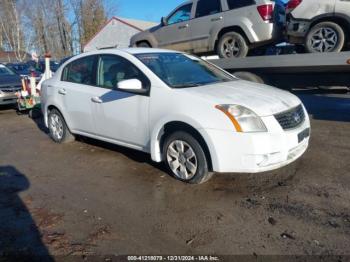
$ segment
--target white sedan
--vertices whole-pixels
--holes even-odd
[[[134,48],[121,50],[113,49],[103,50],[82,54],[71,59],[61,66],[53,78],[44,82],[42,89],[42,108],[46,124],[54,141],[60,143],[74,140],[74,135],[81,135],[150,153],[153,161],[159,162],[164,161],[175,178],[188,183],[201,183],[206,181],[215,173],[231,172],[249,173],[264,172],[282,167],[298,159],[307,150],[310,134],[310,122],[306,111],[301,101],[291,93],[268,86],[240,80],[219,68],[194,56],[167,50]]]

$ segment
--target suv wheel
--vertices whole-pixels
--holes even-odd
[[[166,138],[163,149],[163,155],[167,166],[173,176],[177,179],[184,182],[194,184],[199,184],[203,183],[207,181],[211,178],[213,174],[208,171],[208,165],[206,157],[204,151],[202,147],[196,139],[191,135],[185,132],[176,132]]]
[[[150,44],[149,44],[146,42],[141,42],[137,44],[137,47],[142,48],[151,48]]]
[[[225,34],[224,34],[219,41],[218,45],[217,50],[218,55],[222,58],[235,58],[246,57],[248,53],[249,49],[249,48],[245,39],[242,35],[236,32],[230,32]]]
[[[74,137],[69,130],[64,119],[59,111],[55,109],[54,109],[52,110],[51,110],[48,116],[48,119],[49,133],[54,142],[59,143],[65,143],[74,141],[75,139]]]
[[[316,53],[335,52],[339,52],[343,49],[345,42],[345,34],[343,29],[337,24],[333,22],[322,22],[318,24],[311,28],[311,29],[307,35],[305,44],[306,48],[309,53]]]

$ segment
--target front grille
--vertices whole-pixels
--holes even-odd
[[[11,88],[0,88],[0,91],[4,93],[14,93],[20,91],[21,91],[21,87],[15,87]]]
[[[305,113],[303,108],[302,105],[299,105],[299,106],[288,111],[278,114],[275,115],[276,120],[277,120],[283,129],[286,130],[295,128],[301,125],[305,120]]]

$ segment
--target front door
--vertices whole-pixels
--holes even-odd
[[[193,4],[191,2],[190,4],[186,4],[180,7],[171,14],[167,19],[167,24],[162,26],[161,28],[157,30],[154,34],[159,43],[159,47],[181,51],[189,51],[191,45],[190,41],[191,33],[190,34],[191,27],[190,22]]]
[[[143,83],[143,87],[149,90],[150,86],[150,82],[147,78],[138,68],[125,58],[115,55],[100,55],[97,70],[97,87],[95,88],[93,114],[97,132],[99,136],[108,141],[146,151],[149,145],[149,95],[126,92],[117,88],[118,82],[131,79],[138,79]]]

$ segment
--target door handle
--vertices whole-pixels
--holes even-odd
[[[100,104],[104,102],[100,99],[102,98],[97,97],[93,97],[92,99],[91,97],[91,101],[94,103],[97,103]]]
[[[222,20],[223,18],[221,15],[220,17],[212,18],[211,21],[213,22]]]
[[[183,26],[179,26],[178,29],[185,29],[189,27],[189,24],[187,24]]]
[[[66,95],[67,93],[65,89],[61,89],[57,92],[61,95]]]

